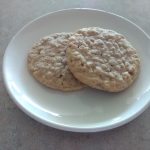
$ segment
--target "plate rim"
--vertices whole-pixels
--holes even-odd
[[[27,27],[34,22],[42,18],[56,13],[60,13],[66,11],[78,11],[82,10],[89,11],[94,11],[107,14],[110,15],[120,18],[126,21],[134,26],[140,30],[150,41],[150,36],[140,27],[128,19],[124,17],[117,14],[99,9],[87,8],[69,8],[67,9],[63,9],[55,11],[50,12],[42,15],[30,21],[21,28],[11,39],[8,44],[4,53],[2,65],[2,71],[4,84],[10,97],[17,106],[26,114],[35,120],[45,125],[58,129],[67,131],[78,132],[96,132],[108,130],[116,128],[125,124],[126,124],[134,119],[147,109],[150,105],[150,98],[149,100],[144,106],[144,107],[132,115],[127,118],[123,120],[104,127],[77,127],[69,126],[55,122],[52,121],[50,122],[46,120],[45,120],[41,117],[34,114],[33,113],[33,112],[29,110],[19,103],[19,100],[16,99],[13,93],[9,88],[8,82],[5,76],[5,62],[6,58],[5,58],[8,52],[8,49],[11,44],[18,35]]]

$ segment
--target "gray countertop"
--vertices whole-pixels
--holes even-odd
[[[57,10],[66,8],[81,7],[88,7],[93,8],[100,9],[118,14],[123,16],[129,19],[134,22],[142,28],[150,35],[150,1],[148,0],[91,0],[47,0],[0,0],[0,68],[0,150],[46,150],[48,149],[55,150],[59,149],[64,150],[101,150],[150,150],[150,107],[141,115],[139,117],[128,124],[118,128],[108,131],[96,133],[83,133],[75,133],[62,131],[49,127],[43,125],[35,121],[29,117],[16,107],[16,105],[12,102],[7,93],[3,83],[2,72],[2,60],[4,53],[6,47],[9,42],[16,32],[25,24],[39,16],[44,14],[50,12]]]

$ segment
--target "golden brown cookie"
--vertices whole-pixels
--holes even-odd
[[[133,82],[137,76],[138,72],[139,72],[140,60],[135,49],[126,39],[124,36],[114,31],[100,28],[96,27],[92,27],[88,28],[84,28],[79,30],[70,37],[70,45],[67,50],[67,60],[69,68],[76,78],[82,82],[94,88],[99,89],[106,91],[113,92],[118,92],[123,90],[130,86]]]
[[[58,89],[64,91],[71,91],[80,89],[84,87],[84,85],[75,78],[74,77],[70,71],[67,64],[66,59],[66,50],[68,47],[68,38],[70,37],[71,33],[56,33],[58,34],[53,34],[49,36],[42,38],[39,42],[35,44],[29,52],[28,57],[28,68],[32,75],[40,82],[48,87],[55,89]]]

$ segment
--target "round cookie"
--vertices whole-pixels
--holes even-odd
[[[69,68],[76,78],[85,84],[94,88],[99,89],[106,91],[113,92],[118,92],[123,90],[130,86],[136,78],[139,71],[140,64],[140,60],[135,49],[125,38],[124,36],[114,31],[100,28],[96,27],[90,27],[88,28],[84,28],[79,30],[70,37],[70,44],[67,50],[67,60]]]
[[[28,68],[32,75],[40,82],[48,87],[55,89],[58,89],[64,91],[71,91],[80,89],[84,87],[84,85],[75,78],[70,71],[67,64],[66,59],[66,50],[68,46],[68,39],[71,35],[71,33],[58,33],[42,38],[39,42],[35,44],[29,52],[28,57]]]

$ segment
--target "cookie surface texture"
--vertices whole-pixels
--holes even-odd
[[[112,92],[118,92],[123,90],[130,86],[138,75],[140,64],[140,60],[138,55],[134,47],[128,42],[124,36],[112,30],[109,30],[96,27],[92,27],[88,28],[83,28],[75,32],[70,38],[70,44],[67,50],[67,60],[69,67],[71,71],[77,79],[91,87],[102,90]]]
[[[66,50],[68,46],[68,38],[70,37],[71,33],[56,33],[58,34],[53,34],[49,36],[42,38],[39,42],[35,44],[29,52],[28,56],[28,60],[27,65],[28,63],[28,68],[32,75],[40,82],[48,87],[55,89],[58,89],[64,91],[71,91],[80,89],[84,87],[84,85],[75,78],[74,77],[70,71],[66,62]]]

